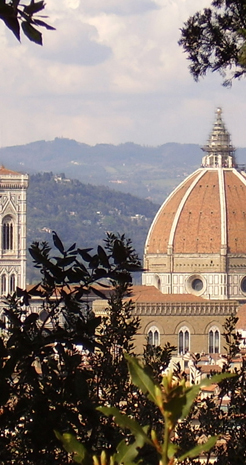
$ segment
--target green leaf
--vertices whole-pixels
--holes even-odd
[[[103,300],[107,299],[107,296],[104,294],[99,290],[98,289],[91,286],[90,289],[93,293],[102,299],[105,299]]]
[[[127,252],[126,248],[122,242],[121,240],[117,239],[114,241],[112,255],[115,264],[120,264],[126,260],[127,258]]]
[[[118,426],[122,428],[126,428],[130,430],[139,441],[141,437],[143,443],[141,447],[142,447],[144,443],[152,444],[152,442],[147,435],[144,430],[138,423],[138,422],[134,420],[126,415],[122,414],[117,408],[113,407],[98,407],[97,410],[101,412],[105,415],[108,416],[113,415],[114,419]],[[144,427],[147,428],[149,427]]]
[[[45,4],[44,1],[41,1],[35,2],[32,0],[30,4],[25,6],[24,8],[24,12],[29,15],[31,16],[36,13],[44,9],[45,8]]]
[[[61,434],[57,431],[56,430],[54,431],[56,436],[63,444],[64,449],[69,453],[73,453],[74,454],[73,458],[75,462],[79,463],[83,463],[83,465],[92,464],[92,461],[84,445],[80,443],[79,442],[73,435],[69,433],[65,433]]]
[[[72,246],[71,245],[67,251],[68,252],[70,252],[74,251],[76,247],[76,243],[75,242]],[[48,26],[44,23],[45,24],[40,24],[44,22],[39,20],[34,20],[40,25],[44,25]],[[53,27],[52,29],[54,29]]]
[[[201,381],[200,386],[200,387],[205,386],[209,386],[212,384],[217,384],[226,379],[231,378],[237,376],[236,373],[222,373],[214,375],[210,378],[207,378]]]
[[[133,382],[144,394],[148,394],[149,399],[153,402],[160,408],[162,407],[162,394],[160,386],[156,384],[150,375],[147,371],[147,369],[142,367],[139,363],[137,359],[126,354],[125,353],[125,357],[128,363],[129,371]]]
[[[16,38],[20,41],[20,29],[19,22],[17,18],[17,14],[15,14],[12,7],[8,5],[5,4],[1,5],[0,3],[0,19],[2,19],[8,28],[12,31]]]
[[[202,386],[209,386],[212,384],[217,384],[225,379],[230,378],[235,376],[235,374],[227,373],[220,373],[222,374],[215,375],[210,378],[207,378],[203,380],[202,381],[199,385],[195,385],[190,388],[188,388],[185,394],[186,400],[186,401],[183,405],[182,414],[179,419],[184,419],[189,413],[194,401],[198,394]]]
[[[132,465],[136,465],[136,461],[135,463],[134,460],[138,455],[139,453],[138,448],[139,448],[143,447],[143,443],[139,437],[135,442],[131,444],[127,444],[124,440],[119,443],[117,447],[117,453],[113,455],[114,461],[114,462],[123,465],[121,464]]]
[[[181,462],[187,458],[193,458],[198,457],[201,453],[210,451],[215,445],[219,437],[220,436],[212,436],[214,437],[210,437],[207,442],[203,444],[199,444],[195,446],[195,447],[178,458],[178,462]]]
[[[27,37],[29,40],[39,45],[42,45],[42,34],[36,29],[28,22],[27,21],[23,21],[21,24],[23,32]]]
[[[178,445],[172,442],[169,442],[168,445],[168,457],[169,459],[173,458],[176,453],[177,453],[178,449]]]
[[[182,408],[180,412],[179,417],[181,420],[187,417],[189,413],[194,401],[198,394],[200,390],[200,385],[195,385],[190,388],[188,388],[184,395],[183,397],[182,395],[182,400],[179,402],[182,402]]]
[[[56,28],[52,26],[41,20],[35,18],[35,20],[33,17],[32,21],[34,24],[39,26],[44,27],[48,30],[56,30]],[[68,252],[70,250],[69,248]]]
[[[90,248],[86,248],[88,249],[78,249],[78,252],[81,256],[84,261],[89,262],[91,261],[92,257],[88,252],[89,252],[94,249]]]
[[[178,419],[182,419],[184,414],[185,413],[183,413],[186,408],[187,404],[187,390],[184,394],[183,391],[184,390],[183,386],[175,386],[177,387],[170,392],[172,396],[170,400],[164,403],[164,410],[169,413],[169,419],[173,422],[171,423],[176,423]],[[199,387],[195,385],[196,389],[196,393],[194,389],[194,400],[197,395],[199,391]],[[190,409],[190,404],[189,407]]]
[[[97,249],[97,251],[99,258],[100,262],[104,267],[109,268],[109,262],[108,257],[104,249],[99,245]]]
[[[55,231],[52,231],[53,242],[55,247],[59,250],[59,252],[63,254],[64,252],[64,247],[62,242],[59,237]]]

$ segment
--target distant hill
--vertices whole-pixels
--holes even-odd
[[[130,193],[139,197],[148,198],[154,202],[162,203],[165,198],[178,183],[201,164],[202,152],[199,146],[195,144],[185,144],[169,143],[156,147],[148,147],[130,143],[121,144],[117,146],[108,144],[99,144],[95,146],[91,146],[68,139],[57,138],[51,142],[40,141],[20,146],[0,148],[0,163],[5,164],[8,168],[33,174],[41,172],[65,173],[66,177],[95,185],[103,185],[124,192]],[[246,149],[239,149],[237,155],[239,163],[246,163]]]
[[[95,246],[102,242],[105,232],[110,231],[124,233],[133,240],[133,245],[142,257],[144,244],[150,224],[159,206],[170,192],[190,173],[200,166],[202,155],[199,145],[193,144],[168,143],[157,147],[146,147],[131,143],[117,145],[101,144],[90,146],[73,140],[56,138],[53,142],[40,141],[20,146],[0,148],[0,163],[11,169],[31,174],[28,201],[27,219],[28,229],[27,239],[29,244],[34,240],[51,240],[50,230],[55,230],[68,245],[76,242],[80,247]],[[241,165],[246,163],[246,148],[237,150],[237,160]],[[35,279],[29,258],[28,267],[29,280]]]
[[[27,193],[27,242],[28,246],[34,241],[45,241],[52,242],[51,230],[55,230],[67,247],[76,242],[79,247],[95,247],[103,242],[107,231],[123,234],[132,239],[134,247],[142,258],[144,244],[150,225],[159,206],[147,200],[141,199],[125,193],[118,192],[103,186],[93,186],[89,184],[83,184],[79,181],[69,179],[64,176],[58,176],[50,173],[30,175],[30,183]],[[28,255],[28,282],[35,280],[37,274],[31,265],[31,260]]]

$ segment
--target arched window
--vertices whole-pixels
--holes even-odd
[[[11,293],[15,292],[16,288],[16,282],[15,275],[13,274],[11,274],[10,279],[10,293]]]
[[[160,290],[161,288],[161,280],[159,276],[157,275],[155,275],[154,280],[154,284],[156,288]]]
[[[6,274],[2,274],[1,277],[1,295],[6,295],[7,291],[7,285]]]
[[[190,333],[188,328],[187,327],[183,327],[179,330],[178,339],[178,348],[179,354],[184,354],[190,350]]]
[[[208,343],[209,347],[208,351],[210,354],[219,353],[220,349],[220,333],[217,327],[211,327],[208,334]]]
[[[147,337],[148,344],[156,347],[160,345],[160,335],[159,331],[157,327],[154,326],[149,329]]]
[[[13,250],[13,219],[9,216],[8,216],[4,218],[2,226],[2,245],[3,251],[6,251]]]

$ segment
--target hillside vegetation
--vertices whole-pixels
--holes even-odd
[[[79,247],[95,247],[102,243],[107,231],[124,233],[133,240],[133,245],[142,258],[143,249],[149,227],[159,206],[147,200],[142,199],[101,186],[93,186],[89,184],[83,184],[79,181],[68,179],[64,175],[58,176],[51,173],[31,175],[29,188],[27,192],[27,241],[28,247],[33,240],[51,242],[51,231],[55,230],[61,237],[64,243],[71,244],[75,241]],[[35,277],[31,264],[30,258],[28,258],[28,280],[32,281]]]
[[[202,153],[199,146],[194,144],[185,144],[169,143],[156,147],[148,147],[130,143],[121,144],[117,146],[109,144],[99,144],[95,146],[90,146],[73,140],[56,138],[52,141],[39,141],[21,146],[9,147],[0,149],[0,159],[8,168],[31,174],[42,172],[65,173],[68,178],[77,179],[84,183],[90,183],[94,185],[103,185],[126,193],[130,193],[139,197],[148,198],[154,202],[161,203],[166,196],[184,178],[201,164]]]

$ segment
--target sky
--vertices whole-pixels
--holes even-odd
[[[246,81],[242,79],[229,89],[222,86],[222,78],[214,72],[196,83],[188,71],[188,62],[184,53],[177,43],[180,37],[180,29],[185,21],[199,9],[209,5],[211,0],[129,0],[47,0],[45,13],[49,16],[48,21],[57,31],[43,31],[44,44],[42,48],[23,37],[21,45],[0,21],[0,147],[24,144],[40,140],[52,140],[56,137],[62,137],[93,145],[100,143],[118,144],[128,142],[151,146],[157,146],[170,142],[205,144],[212,126],[216,107],[222,107],[224,120],[235,147],[246,147],[245,115],[246,111]]]

